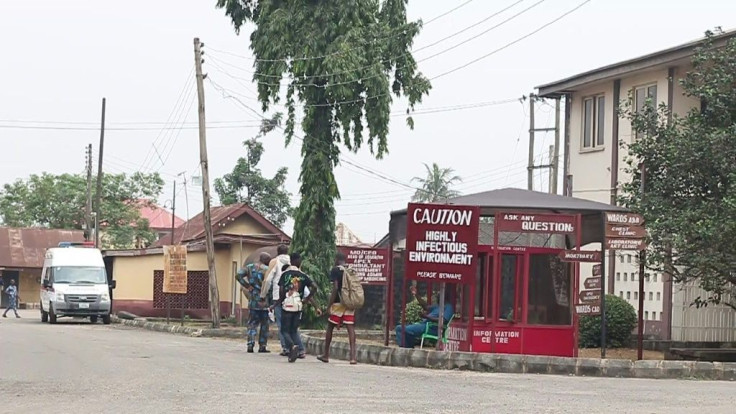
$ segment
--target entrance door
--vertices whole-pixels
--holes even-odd
[[[522,323],[523,283],[523,255],[515,254],[509,254],[503,253],[500,259],[499,285],[498,316],[498,322],[517,323]]]
[[[0,307],[4,308],[8,306],[9,298],[4,292],[4,288],[10,285],[9,281],[14,279],[16,288],[20,290],[19,283],[19,271],[2,270],[2,275],[3,291],[2,298],[0,301]]]
[[[520,325],[523,323],[524,263],[524,254],[501,253],[497,266],[497,285],[498,292],[496,296],[497,300],[494,308],[496,321],[494,323],[492,343],[492,352],[517,354],[521,352],[522,347],[521,338],[522,329]]]

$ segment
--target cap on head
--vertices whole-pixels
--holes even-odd
[[[288,254],[288,246],[284,244],[280,244],[277,248],[277,252],[279,256],[280,255]]]

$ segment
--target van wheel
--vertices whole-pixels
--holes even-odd
[[[90,321],[92,324],[96,324],[98,321],[98,316],[92,316],[90,317]]]
[[[49,315],[47,311],[46,313],[43,309],[42,304],[41,306],[41,319],[42,323],[44,323],[48,321]]]
[[[49,312],[48,313],[49,323],[52,324],[56,324],[57,322],[57,315],[54,313],[53,308],[50,304]]]
[[[111,315],[109,314],[105,314],[107,315],[103,315],[102,318],[103,324],[107,325],[111,323]]]

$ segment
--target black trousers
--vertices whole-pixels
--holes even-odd
[[[299,342],[297,337],[298,333],[298,330],[302,312],[293,312],[283,311],[281,317],[281,332],[284,338],[287,348],[285,349],[289,350]]]

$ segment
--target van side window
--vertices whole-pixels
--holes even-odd
[[[52,283],[53,281],[53,268],[51,267],[47,267],[43,276],[43,280],[48,283]]]

